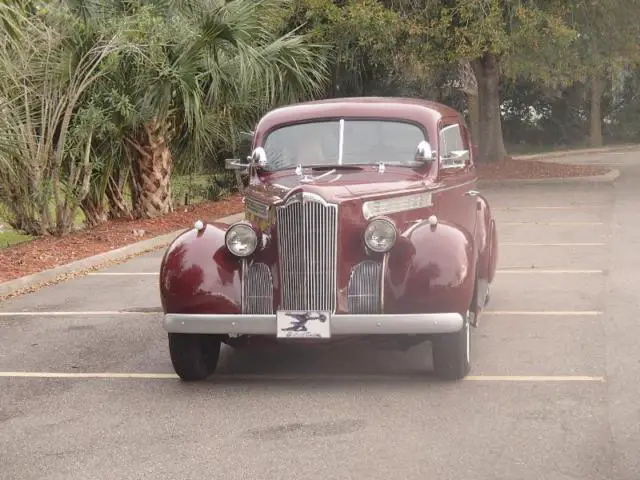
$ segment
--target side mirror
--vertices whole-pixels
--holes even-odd
[[[262,167],[266,166],[267,162],[267,158],[266,153],[263,147],[258,147],[252,152],[251,159],[251,163],[260,167]]]
[[[429,142],[423,140],[418,144],[415,157],[416,161],[427,163],[431,163],[434,159],[434,153]]]
[[[243,142],[250,142],[253,140],[254,132],[252,131],[248,131],[250,132],[240,132],[239,137],[240,141]]]
[[[233,159],[225,159],[225,169],[228,170],[246,170],[249,165],[248,163],[244,163],[239,159],[231,158]]]
[[[452,167],[463,167],[469,164],[470,160],[470,154],[469,150],[455,150],[453,151],[449,151],[447,155],[442,157],[442,163],[443,167],[447,168]]]

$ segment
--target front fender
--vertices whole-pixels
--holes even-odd
[[[476,267],[473,240],[468,234],[452,225],[443,222],[433,227],[425,222],[412,227],[399,238],[389,255],[385,277],[384,298],[384,313],[430,313],[453,312],[465,313],[470,307],[475,283]]]
[[[160,293],[162,305],[165,313],[239,313],[241,309],[241,262],[228,251],[224,241],[227,223],[207,223],[202,231],[192,229],[184,232],[175,239],[168,248],[161,262],[160,275]]]

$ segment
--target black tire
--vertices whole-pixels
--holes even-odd
[[[463,328],[457,332],[436,335],[432,340],[432,351],[433,355],[434,371],[437,376],[445,380],[460,380],[467,376],[470,370],[470,358],[469,354],[470,340],[470,325],[467,317],[464,322]]]
[[[221,345],[221,340],[219,336],[215,335],[169,333],[168,336],[170,356],[175,371],[180,378],[184,381],[196,381],[203,380],[210,376],[216,369],[219,357]]]

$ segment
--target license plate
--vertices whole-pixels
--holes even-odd
[[[331,338],[331,333],[330,323],[331,321],[331,312],[325,311],[278,311],[276,315],[277,323],[277,338]]]

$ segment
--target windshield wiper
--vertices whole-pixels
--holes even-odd
[[[310,176],[306,175],[300,180],[302,182],[309,183],[322,178],[336,172],[336,168],[334,168],[317,177]]]
[[[362,170],[362,166],[356,165],[346,165],[326,165],[310,166],[311,170],[314,171],[339,170],[341,171],[350,170]]]

